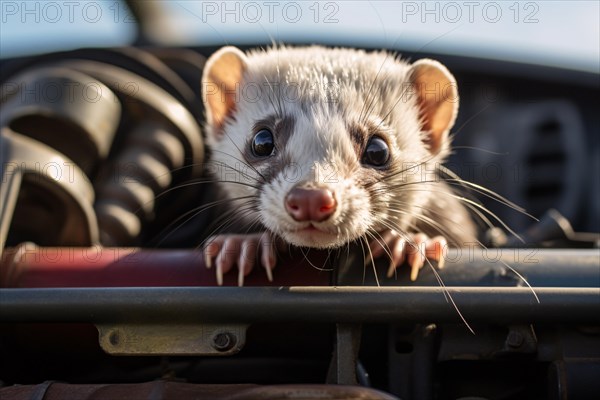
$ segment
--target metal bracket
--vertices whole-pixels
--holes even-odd
[[[360,347],[361,331],[361,324],[350,324],[338,323],[336,326],[336,339],[334,353],[331,360],[328,372],[327,383],[350,385],[357,385],[356,368],[357,370],[358,352]]]
[[[239,324],[228,325],[216,324],[100,324],[96,325],[99,332],[99,343],[103,350],[112,355],[233,355],[240,351],[245,345],[247,325]]]
[[[502,350],[501,353],[505,354],[512,353],[533,354],[537,352],[537,339],[532,325],[513,325],[509,327],[509,331]]]

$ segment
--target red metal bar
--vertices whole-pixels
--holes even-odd
[[[17,247],[6,249],[0,262],[0,287],[20,288],[83,287],[121,287],[216,286],[215,269],[207,269],[201,252],[196,250],[152,250],[135,248],[73,247],[39,247],[31,243],[25,243]],[[285,262],[279,262],[274,272],[274,282],[269,282],[264,271],[258,265],[245,280],[245,286],[284,286],[305,285],[316,286],[329,285],[330,273],[317,270],[309,265],[301,254],[285,258]],[[237,270],[224,275],[224,286],[237,286]],[[321,262],[320,267],[325,261],[326,255],[317,253],[315,258]]]

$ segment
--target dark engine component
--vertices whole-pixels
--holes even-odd
[[[503,97],[475,121],[459,121],[458,147],[485,149],[450,160],[460,173],[462,164],[510,172],[491,184],[485,175],[463,176],[497,191],[533,213],[539,222],[486,203],[525,239],[523,244],[496,227],[488,231],[489,250],[461,249],[451,253],[439,276],[425,268],[415,284],[401,269],[395,278],[385,279],[386,265],[378,263],[365,271],[364,260],[350,252],[318,254],[329,268],[321,270],[308,266],[300,252],[283,261],[272,284],[256,269],[245,281],[254,288],[217,288],[213,271],[206,269],[201,254],[194,250],[214,223],[216,213],[197,214],[197,207],[219,197],[204,175],[204,150],[199,78],[209,49],[85,49],[3,62],[1,71],[0,128],[0,398],[93,398],[328,399],[597,399],[600,395],[599,262],[597,233],[581,233],[597,226],[597,179],[590,184],[589,159],[598,164],[597,146],[586,150],[590,130],[588,104],[597,104],[597,86],[553,87],[550,96],[527,103],[529,79],[498,75],[495,85],[520,87],[517,98]],[[489,77],[459,66],[450,68],[485,85]],[[479,115],[478,102],[462,96],[467,115]],[[225,286],[235,286],[235,276],[225,276]]]

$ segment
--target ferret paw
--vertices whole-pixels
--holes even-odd
[[[244,277],[247,276],[254,267],[259,256],[260,256],[260,264],[264,267],[269,282],[273,281],[272,271],[276,263],[276,256],[274,239],[268,232],[262,233],[240,235],[230,234],[214,236],[208,239],[203,249],[206,267],[210,269],[213,265],[213,260],[216,267],[216,279],[219,286],[223,285],[223,275],[228,272],[236,265],[238,269],[238,286],[243,286],[244,282]]]
[[[366,255],[365,264],[368,264],[370,261],[384,255],[390,259],[390,264],[387,273],[388,278],[392,277],[396,269],[406,261],[409,265],[411,269],[410,277],[411,281],[415,281],[421,268],[425,265],[426,260],[430,260],[437,261],[437,265],[439,269],[443,268],[445,263],[443,256],[444,251],[447,246],[447,242],[445,238],[441,236],[430,238],[426,235],[421,233],[406,235],[400,235],[393,231],[389,230],[382,233],[380,238],[373,240],[370,244],[371,253]]]

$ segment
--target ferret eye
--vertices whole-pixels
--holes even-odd
[[[388,162],[390,156],[389,153],[389,148],[386,142],[381,138],[377,136],[373,136],[369,141],[364,152],[362,159],[362,163],[374,166],[382,166]]]
[[[252,151],[255,156],[260,157],[266,157],[272,155],[274,148],[274,141],[272,133],[267,129],[262,129],[255,134],[252,143]]]

